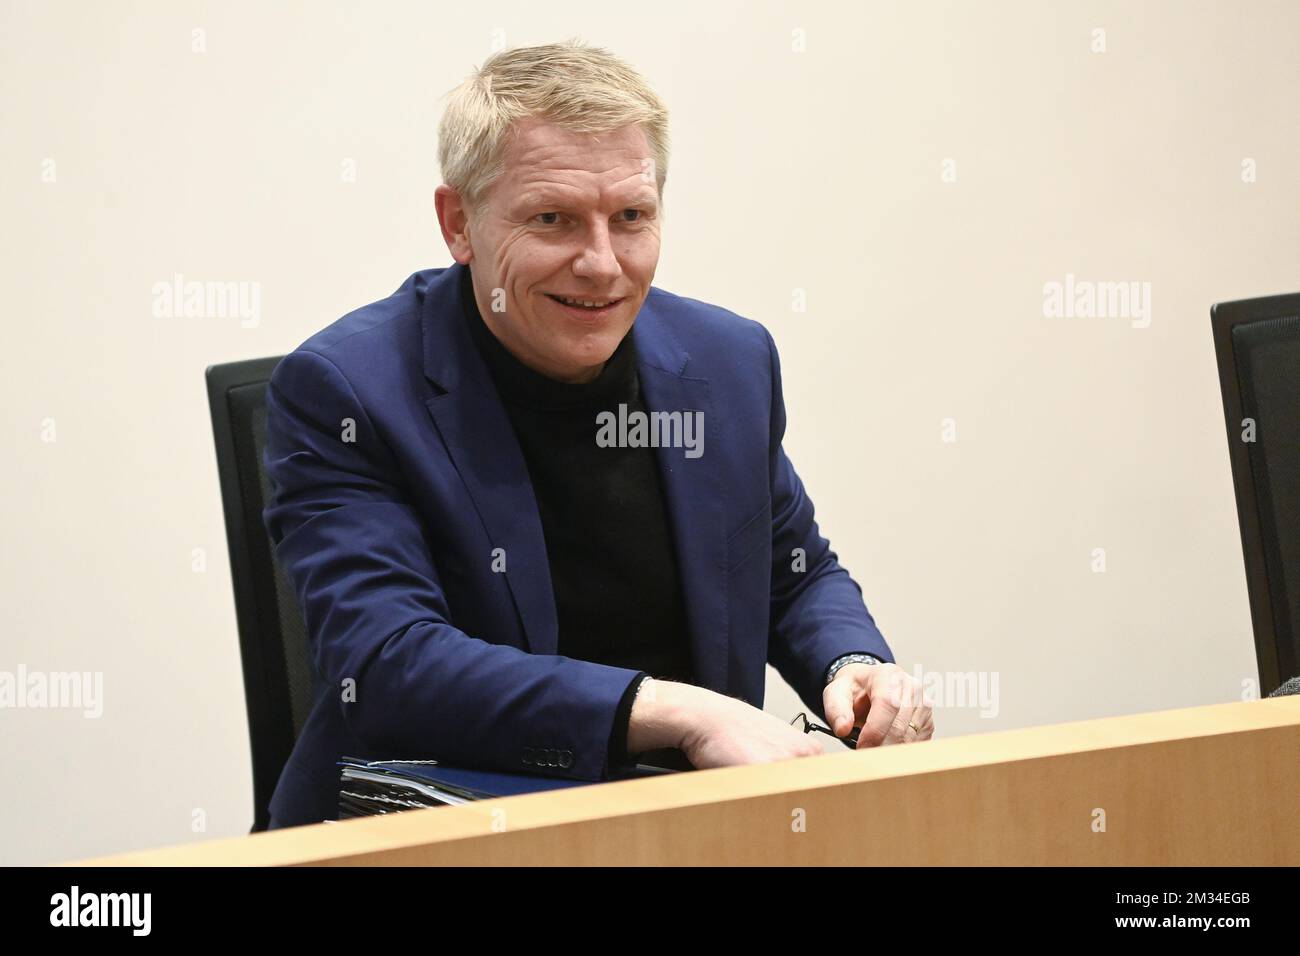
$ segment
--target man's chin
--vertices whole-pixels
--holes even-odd
[[[562,358],[562,366],[572,372],[565,378],[572,380],[594,378],[616,350],[627,330],[616,332],[612,330],[597,335],[587,336],[573,348],[567,350]]]

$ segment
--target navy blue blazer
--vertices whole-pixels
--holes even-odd
[[[604,780],[614,711],[636,671],[557,655],[557,617],[541,522],[521,449],[461,312],[461,265],[415,272],[393,295],[352,312],[310,338],[277,365],[268,388],[265,463],[273,489],[263,519],[304,614],[317,668],[317,699],[270,801],[273,826],[337,819],[338,758],[433,758],[484,769],[520,771],[548,762],[554,775]],[[652,287],[632,327],[647,410],[703,412],[704,448],[656,448],[683,588],[697,683],[762,707],[766,662],[771,662],[819,718],[826,666],[841,654],[862,651],[893,661],[855,583],[818,531],[812,503],[781,446],[786,422],[776,348],[765,328],[724,309]]]

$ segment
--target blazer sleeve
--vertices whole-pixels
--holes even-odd
[[[863,600],[861,588],[839,563],[827,539],[820,534],[812,503],[782,446],[786,423],[779,358],[772,337],[765,330],[772,376],[769,459],[773,540],[770,609],[769,662],[782,674],[811,712],[824,721],[822,695],[827,667],[842,654],[859,652],[872,654],[886,662],[893,662],[893,655]]]
[[[519,772],[532,769],[577,779],[604,780],[615,713],[627,687],[639,672],[555,655],[534,655],[516,647],[488,642],[460,631],[451,619],[421,518],[404,485],[397,461],[378,434],[346,377],[332,361],[317,352],[298,350],[279,362],[268,387],[265,465],[273,489],[263,516],[278,560],[295,588],[320,674],[339,693],[347,725],[370,752],[399,757],[429,756],[468,766]]]

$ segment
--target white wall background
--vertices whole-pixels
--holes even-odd
[[[673,150],[659,287],[724,305],[769,325],[782,351],[790,426],[787,443],[832,541],[905,667],[998,678],[997,716],[966,705],[937,710],[939,736],[1234,700],[1256,673],[1208,314],[1211,302],[1300,289],[1299,3],[1250,2],[568,4],[288,3],[0,2],[2,398],[1,670],[102,671],[105,713],[97,720],[64,710],[0,709],[0,863],[41,863],[244,832],[251,822],[251,783],[236,634],[203,372],[208,364],[284,352],[349,309],[387,294],[413,270],[450,263],[434,220],[435,138],[441,96],[494,49],[580,36],[622,55],[643,71],[671,106]],[[261,320],[154,318],[151,288],[174,277],[260,282]],[[1043,284],[1077,280],[1150,282],[1152,320],[1045,318]],[[774,687],[767,706],[787,718],[799,707],[788,688]],[[1105,548],[1106,572],[1092,570],[1093,548]],[[942,442],[943,419],[953,419],[957,441]]]

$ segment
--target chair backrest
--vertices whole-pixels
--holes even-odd
[[[1216,304],[1210,311],[1223,399],[1262,693],[1268,693],[1300,671],[1300,386],[1300,293]]]
[[[314,666],[304,621],[292,586],[273,559],[273,550],[262,520],[262,508],[272,490],[264,471],[263,452],[266,440],[266,388],[279,356],[211,366],[206,375],[230,560],[251,746],[254,795],[254,832],[266,829],[269,819],[268,804],[282,770],[312,707]]]

